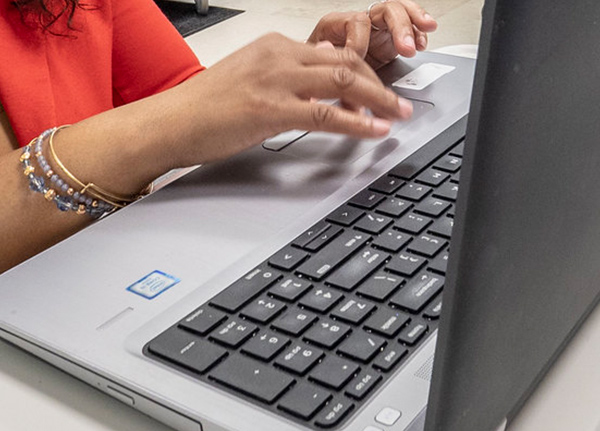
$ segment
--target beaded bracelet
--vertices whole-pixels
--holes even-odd
[[[94,200],[83,194],[75,192],[61,179],[52,170],[41,152],[43,140],[56,131],[55,127],[44,132],[24,147],[20,159],[23,169],[23,173],[29,180],[29,185],[31,190],[43,194],[46,200],[54,202],[60,211],[67,211],[71,210],[79,214],[86,214],[96,219],[115,210],[116,207],[105,202]],[[31,156],[33,151],[40,167],[50,181],[57,187],[59,191],[66,192],[67,196],[59,194],[54,188],[47,186],[44,176],[35,176],[35,168],[32,164]]]

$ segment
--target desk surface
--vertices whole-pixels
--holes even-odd
[[[30,431],[36,429],[51,431],[167,431],[171,429],[145,416],[14,347],[0,341],[0,431]],[[600,431],[600,411],[597,406],[600,395],[600,368],[597,364],[600,353],[600,308],[593,313],[547,376],[509,429],[513,431]],[[312,0],[211,0],[212,5],[245,9],[246,13],[189,37],[188,41],[205,65],[209,66],[227,54],[269,31],[278,31],[298,40],[306,38],[319,17],[332,10],[364,9],[370,1],[350,0],[330,1]],[[419,2],[438,19],[441,29],[431,38],[430,47],[437,48],[446,45],[477,43],[477,38],[482,0],[423,0]]]

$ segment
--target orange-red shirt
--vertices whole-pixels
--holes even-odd
[[[7,113],[19,143],[22,147],[44,130],[58,125],[71,124],[114,107],[157,93],[180,83],[203,69],[196,57],[176,30],[167,20],[152,0],[97,0],[97,10],[76,10],[73,25],[78,30],[67,33],[69,37],[52,35],[24,24],[18,11],[8,0],[0,0],[0,101]],[[64,30],[64,26],[59,25],[56,30]]]

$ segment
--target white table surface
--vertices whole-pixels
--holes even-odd
[[[171,429],[103,394],[24,352],[0,340],[0,431],[167,431]],[[562,355],[509,429],[515,431],[600,431],[600,309],[594,312]],[[188,41],[205,65],[209,65],[267,31],[278,31],[298,40],[306,38],[316,21],[315,17],[330,10],[351,8],[358,1],[286,0],[211,0],[212,5],[246,9],[245,13],[190,37]],[[454,3],[457,9],[473,14],[479,6],[479,0],[448,0],[440,3]],[[456,40],[455,30],[449,29],[448,39]],[[458,19],[449,13],[446,20],[450,23]],[[442,36],[437,36],[435,44],[442,46]],[[476,35],[476,30],[466,29]]]

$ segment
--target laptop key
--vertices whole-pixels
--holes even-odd
[[[273,362],[278,366],[299,375],[303,375],[319,361],[324,354],[323,351],[315,347],[300,343],[296,343],[286,350]]]
[[[350,199],[349,204],[360,208],[367,209],[372,209],[376,207],[379,203],[385,199],[385,195],[367,189],[360,192]]]
[[[377,355],[387,343],[386,340],[378,336],[362,331],[356,331],[341,344],[338,350],[339,353],[361,362],[367,363]]]
[[[365,214],[364,210],[345,204],[328,215],[325,219],[331,222],[336,223],[348,227],[355,223],[359,219]]]
[[[437,169],[452,173],[458,172],[460,170],[462,162],[462,158],[457,156],[449,155],[445,155],[434,164],[434,167]]]
[[[415,201],[420,201],[431,192],[432,188],[425,185],[413,183],[408,183],[404,186],[397,192],[396,196],[407,199]]]
[[[452,232],[454,223],[454,219],[447,217],[442,217],[433,224],[428,230],[428,232],[450,239]]]
[[[361,400],[381,381],[382,377],[380,374],[375,371],[369,370],[365,370],[358,374],[353,381],[349,384],[345,394],[357,400]]]
[[[312,286],[312,284],[306,280],[292,276],[290,277],[286,277],[277,282],[269,291],[269,294],[280,299],[291,302],[295,301],[308,291]]]
[[[331,316],[338,319],[357,325],[361,322],[376,308],[375,305],[367,301],[351,298],[342,303],[338,308],[331,313]]]
[[[154,339],[148,345],[148,349],[151,353],[187,369],[197,373],[204,374],[218,362],[228,354],[227,350],[188,332],[175,328],[171,328]]]
[[[232,313],[237,311],[244,305],[278,280],[282,274],[267,267],[259,267],[252,271],[242,278],[239,279],[214,297],[209,303],[214,306],[225,310]]]
[[[322,279],[341,263],[365,244],[371,237],[366,234],[348,230],[334,240],[320,251],[299,267],[297,272],[305,276],[310,277],[318,281]]]
[[[392,194],[398,190],[404,183],[404,181],[390,175],[387,175],[380,178],[374,182],[369,186],[369,189],[375,191],[385,194]]]
[[[382,302],[395,291],[396,291],[404,280],[403,278],[396,275],[381,271],[370,277],[358,287],[357,292],[360,295],[370,299]]]
[[[444,275],[446,273],[448,264],[449,252],[445,251],[439,255],[434,259],[430,262],[429,267],[432,271],[440,273]]]
[[[431,218],[413,213],[409,213],[404,216],[399,220],[395,223],[394,228],[408,232],[416,235],[420,233],[428,227],[433,221]]]
[[[299,304],[304,307],[321,313],[325,313],[335,305],[339,301],[344,297],[340,292],[333,289],[321,286],[318,286],[314,288],[300,300]]]
[[[372,245],[379,248],[392,252],[397,252],[401,250],[404,246],[410,242],[412,238],[408,234],[402,233],[394,229],[388,229],[372,241]]]
[[[337,236],[343,232],[343,228],[336,226],[331,226],[327,230],[322,233],[315,238],[304,247],[307,250],[313,252],[317,252]]]
[[[440,317],[442,309],[442,298],[443,294],[441,294],[428,306],[427,306],[423,313],[424,317],[432,320],[436,320]]]
[[[422,214],[432,217],[438,217],[452,205],[450,203],[433,197],[427,197],[414,208],[414,212]]]
[[[209,374],[209,378],[244,394],[264,402],[270,404],[277,400],[295,381],[291,376],[266,364],[263,364],[255,360],[238,355],[234,355],[221,363]]]
[[[340,390],[360,369],[358,365],[349,361],[334,355],[329,355],[309,374],[309,379],[329,388],[336,390]]]
[[[440,185],[450,177],[448,173],[431,168],[427,170],[421,174],[416,178],[416,181],[434,187],[436,187]]]
[[[343,323],[330,320],[322,320],[310,328],[306,333],[304,338],[305,340],[323,347],[330,349],[336,345],[351,332],[351,327]]]
[[[265,297],[260,297],[256,300],[255,300],[242,309],[240,316],[259,323],[266,324],[278,314],[285,309],[285,305],[281,302],[271,298]]]
[[[458,184],[454,183],[450,181],[445,183],[436,189],[433,194],[434,197],[439,197],[454,202],[457,200],[458,191],[459,187]]]
[[[347,291],[354,289],[356,285],[380,267],[390,256],[386,253],[374,249],[366,248],[361,251],[344,264],[338,269],[327,279],[327,283],[334,286]]]
[[[447,241],[443,239],[429,235],[421,235],[410,243],[406,250],[411,252],[420,254],[429,257],[433,257],[442,249],[447,246]]]
[[[420,274],[411,280],[396,293],[390,300],[391,304],[408,310],[414,313],[418,312],[437,294],[442,290],[444,283],[444,277],[425,272]]]
[[[389,372],[400,362],[402,358],[408,354],[408,349],[404,347],[394,345],[388,347],[380,354],[376,357],[373,363],[373,367],[378,370],[385,372]]]
[[[291,390],[282,397],[278,405],[278,408],[291,414],[299,417],[305,420],[311,419],[332,397],[331,393],[313,384],[304,382],[298,382]]]
[[[235,319],[227,322],[218,329],[214,331],[210,336],[211,340],[216,341],[227,346],[235,348],[241,345],[255,333],[259,328],[255,325],[241,319]]]
[[[393,217],[398,218],[403,214],[410,209],[412,203],[402,199],[395,197],[387,199],[378,206],[374,211]]]
[[[224,313],[208,306],[204,306],[196,310],[180,322],[179,326],[186,329],[201,335],[205,335],[227,319],[227,315]]]
[[[298,237],[293,241],[293,245],[303,248],[310,242],[332,226],[324,220],[318,222]]]
[[[367,213],[366,216],[356,223],[354,227],[356,229],[370,233],[375,235],[380,233],[384,230],[391,224],[393,220],[389,217],[383,215],[371,213]]]
[[[287,337],[272,331],[267,331],[257,335],[250,340],[242,347],[241,351],[264,361],[269,361],[272,359],[289,343],[290,339]]]
[[[269,260],[269,264],[279,269],[285,270],[289,271],[292,270],[310,256],[310,254],[297,248],[291,246],[287,246],[272,256]]]
[[[338,396],[328,403],[321,413],[320,412],[315,421],[316,425],[323,428],[330,428],[341,422],[354,407],[353,403],[344,397]]]
[[[394,337],[401,329],[405,325],[410,321],[410,316],[402,312],[396,310],[392,310],[388,308],[382,308],[370,317],[365,323],[365,328],[373,332],[388,338]]]
[[[287,311],[272,323],[272,327],[278,330],[294,336],[298,336],[302,333],[317,320],[317,316],[312,313],[302,310],[295,309]]]
[[[426,334],[428,330],[428,326],[425,322],[418,320],[414,320],[400,333],[399,337],[399,341],[408,345],[412,346],[422,339],[422,337]]]
[[[393,257],[391,261],[387,263],[386,268],[391,271],[395,272],[408,277],[412,276],[424,266],[427,262],[425,258],[417,256],[413,254],[409,253],[401,253]]]

